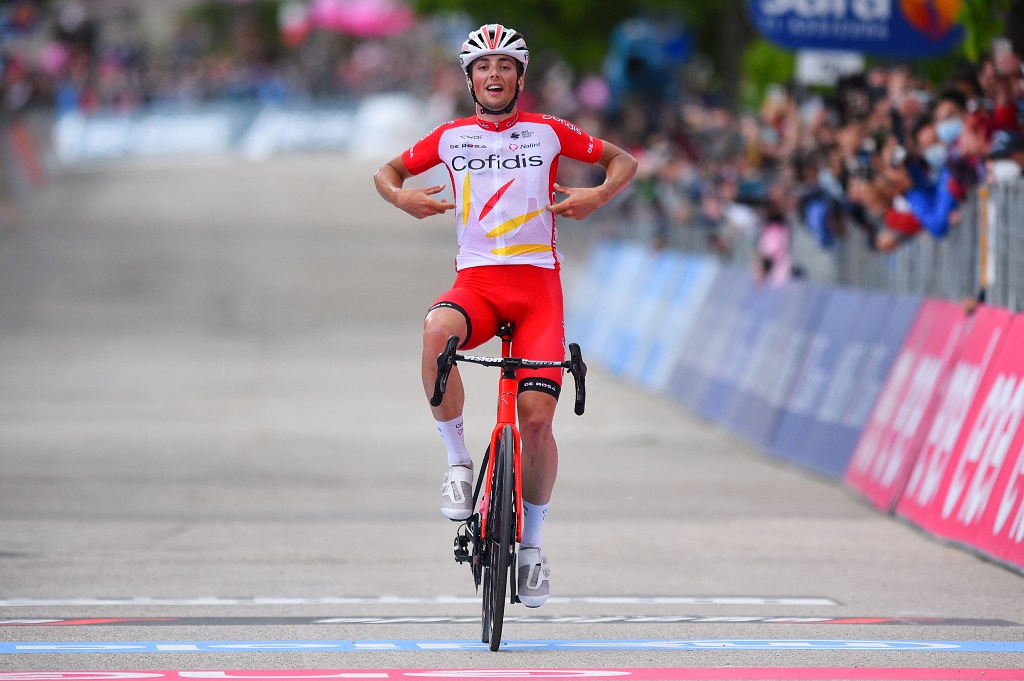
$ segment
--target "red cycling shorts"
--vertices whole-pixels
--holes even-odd
[[[513,356],[538,360],[563,361],[565,357],[564,314],[560,279],[558,270],[528,265],[473,266],[459,271],[452,288],[437,299],[430,310],[442,307],[452,308],[462,313],[467,322],[468,336],[460,349],[472,349],[495,337],[503,323],[511,323],[513,328]],[[520,369],[517,373],[520,391],[537,390],[559,397],[563,370],[559,368],[546,369]]]

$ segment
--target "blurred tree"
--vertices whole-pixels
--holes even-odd
[[[203,26],[210,32],[212,46],[219,50],[227,48],[249,62],[270,61],[280,56],[282,48],[278,23],[279,0],[258,0],[239,6],[209,0],[187,10],[186,16]]]
[[[773,83],[785,85],[794,78],[796,57],[793,52],[779,47],[763,39],[754,39],[748,46],[743,55],[742,62],[743,78],[741,104],[748,109],[756,109],[762,100],[768,86]]]
[[[1008,21],[1014,6],[1019,0],[963,0],[958,20],[965,26],[966,34],[963,45],[964,55],[972,62],[976,62],[988,52],[994,38],[1007,35],[1013,24]],[[1022,27],[1017,26],[1018,35]]]
[[[480,24],[500,21],[525,33],[535,54],[550,50],[561,55],[566,62],[580,73],[595,72],[601,69],[613,29],[628,18],[647,18],[659,24],[675,22],[684,26],[691,36],[697,51],[711,59],[715,66],[715,84],[722,88],[727,99],[732,100],[739,80],[741,55],[745,46],[753,36],[747,17],[744,0],[704,0],[700,2],[681,2],[677,0],[624,0],[597,4],[590,0],[522,0],[504,5],[498,12],[472,0],[413,0],[412,5],[420,13],[456,12],[464,14]]]

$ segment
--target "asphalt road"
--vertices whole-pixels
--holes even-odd
[[[418,384],[419,332],[424,309],[453,280],[454,232],[450,216],[416,221],[380,201],[371,184],[376,162],[313,154],[252,163],[204,159],[130,164],[69,173],[27,203],[0,237],[0,670],[199,670],[475,668],[893,667],[892,678],[909,678],[906,668],[943,668],[951,679],[967,668],[1024,668],[1024,578],[871,510],[842,487],[778,464],[677,406],[591,369],[587,415],[575,418],[566,399],[555,422],[562,465],[544,537],[552,568],[552,602],[537,611],[511,606],[501,653],[427,645],[478,640],[478,607],[468,569],[452,561],[453,526],[435,508],[446,459]],[[493,415],[493,370],[467,367],[467,437],[481,454]],[[565,224],[567,294],[586,255],[587,225]],[[296,651],[255,644],[203,653],[197,642],[314,642]],[[957,652],[908,642],[957,642],[981,649]],[[94,642],[144,646],[137,648],[90,649]]]

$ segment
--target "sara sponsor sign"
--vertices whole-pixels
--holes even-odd
[[[937,403],[943,378],[958,349],[968,319],[953,302],[930,300],[925,302],[887,377],[884,387],[857,444],[845,477],[848,484],[867,498],[878,508],[888,511],[895,504],[912,466]]]
[[[1024,567],[1024,431],[1021,427],[1024,411],[1024,317],[1008,318],[1009,314],[992,312],[977,320],[965,344],[963,355],[953,372],[943,405],[932,424],[927,441],[913,470],[904,495],[897,512],[938,536],[966,544],[1016,566]]]
[[[758,31],[768,39],[784,47],[795,49],[809,48],[827,50],[841,50],[902,57],[917,57],[942,54],[955,46],[962,37],[962,31],[956,20],[962,0],[748,0],[749,13]]]

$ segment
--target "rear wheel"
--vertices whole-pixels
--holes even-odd
[[[500,435],[494,455],[494,469],[488,511],[485,546],[483,585],[482,642],[489,643],[491,651],[497,651],[500,645],[507,585],[509,581],[509,571],[513,550],[514,515],[513,508],[514,472],[514,436],[511,426],[506,426]]]

